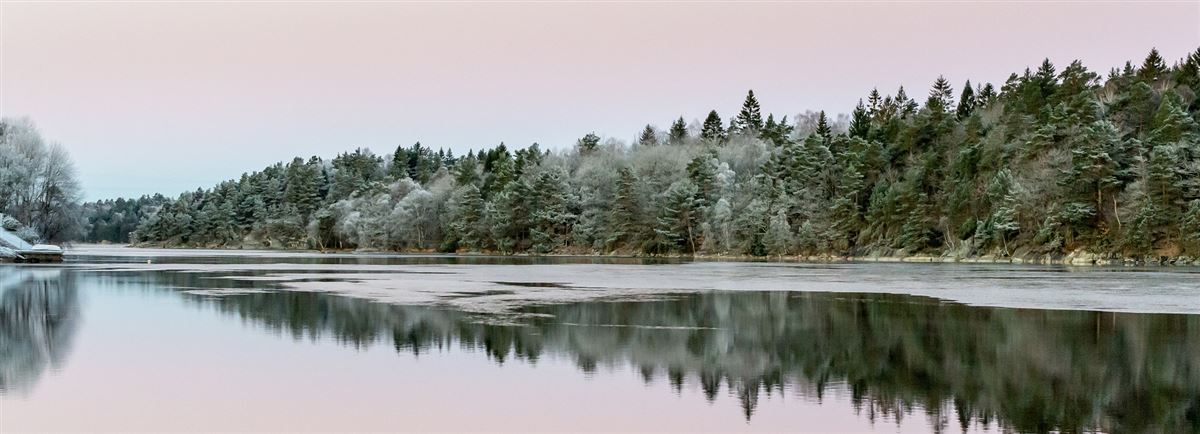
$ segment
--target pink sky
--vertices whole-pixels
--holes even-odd
[[[0,115],[32,117],[48,138],[63,142],[73,152],[89,199],[156,192],[174,195],[299,155],[329,156],[362,145],[384,154],[415,141],[462,150],[498,144],[564,147],[588,131],[629,140],[648,122],[663,127],[680,114],[690,121],[715,108],[725,117],[736,110],[747,89],[754,89],[767,112],[792,115],[807,110],[846,112],[875,85],[889,93],[901,84],[920,97],[940,73],[960,87],[964,80],[1000,82],[1010,73],[1049,58],[1061,67],[1075,58],[1103,72],[1130,59],[1138,61],[1154,46],[1171,62],[1200,46],[1200,2],[1130,2],[848,3],[378,3],[167,3],[0,3]]]

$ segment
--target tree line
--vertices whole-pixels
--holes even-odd
[[[518,150],[503,144],[461,155],[417,143],[380,156],[361,148],[332,158],[299,158],[174,198],[88,204],[89,241],[126,241],[149,245],[221,247],[260,247],[454,252],[784,255],[947,254],[962,256],[1060,255],[1077,250],[1128,256],[1200,255],[1200,150],[1197,114],[1200,109],[1200,49],[1169,66],[1155,49],[1139,64],[1129,62],[1102,75],[1075,61],[1061,68],[1048,61],[1011,75],[1001,85],[965,83],[957,92],[949,80],[938,76],[922,103],[900,88],[889,94],[873,88],[848,116],[831,119],[823,112],[804,114],[793,120],[764,112],[752,90],[728,122],[716,110],[689,124],[681,116],[664,129],[648,124],[632,142],[586,134],[570,148],[548,152],[537,144]],[[123,221],[138,220],[136,230],[111,230],[117,208]]]

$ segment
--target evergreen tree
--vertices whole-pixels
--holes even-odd
[[[557,250],[567,242],[576,217],[571,210],[573,199],[570,195],[566,172],[556,169],[551,169],[541,173],[537,178],[533,187],[533,198],[531,222],[531,238],[533,251],[543,254],[551,253]]]
[[[1014,181],[1009,169],[1002,169],[992,179],[987,190],[987,196],[992,204],[992,213],[986,226],[989,239],[1003,247],[1003,251],[1006,257],[1011,253],[1008,244],[1008,239],[1020,229],[1017,217],[1017,200],[1015,196]]]
[[[827,143],[832,137],[832,128],[828,125],[827,117],[824,111],[820,111],[818,115],[818,120],[814,133]]]
[[[647,124],[641,133],[638,140],[638,144],[641,146],[654,146],[658,144],[657,132],[655,130],[651,125]]]
[[[960,120],[964,120],[972,114],[975,108],[976,102],[974,91],[969,80],[964,84],[964,86],[959,99],[957,111],[957,118]]]
[[[578,140],[576,146],[580,153],[589,153],[594,151],[599,145],[601,138],[594,133],[589,133],[582,138]]]
[[[795,243],[791,227],[787,220],[787,216],[785,210],[779,210],[770,217],[765,235],[767,253],[776,256],[784,256],[792,253]]]
[[[719,141],[725,139],[725,132],[720,117],[714,109],[707,116],[702,126],[701,134],[701,138],[712,141]]]
[[[928,99],[926,103],[926,107],[935,113],[945,113],[953,110],[954,103],[952,94],[953,90],[948,80],[941,76],[939,76],[930,91]]]
[[[872,88],[872,89],[868,97],[868,114],[874,117],[876,113],[878,113],[881,107],[883,101],[880,94],[876,88]]]
[[[696,251],[701,243],[700,239],[701,227],[700,222],[702,201],[698,197],[698,189],[690,181],[684,180],[673,183],[663,196],[663,207],[657,218],[652,237],[644,245],[643,250],[648,253],[661,254],[677,251],[685,253],[691,253]]]
[[[610,221],[609,236],[606,244],[612,248],[620,247],[623,243],[629,243],[636,240],[641,224],[639,217],[641,212],[636,190],[637,181],[630,169],[623,166],[618,172],[618,179],[616,195],[613,201]]]
[[[975,99],[977,107],[985,107],[994,102],[997,96],[994,88],[991,83],[985,83],[979,90]]]
[[[917,103],[908,97],[902,85],[898,89],[894,99],[895,103],[898,108],[898,112],[901,118],[906,118],[914,114],[918,107]]]
[[[1156,48],[1153,48],[1144,60],[1137,72],[1137,78],[1142,81],[1151,83],[1156,82],[1160,79],[1165,76],[1168,70],[1165,62]]]
[[[447,239],[451,247],[447,250],[455,250],[459,248],[465,248],[473,250],[479,250],[486,247],[487,237],[487,230],[485,216],[485,203],[477,187],[469,184],[458,189],[455,193],[453,200],[455,212],[448,229],[449,235]]]
[[[860,100],[853,112],[849,129],[849,134],[851,137],[866,138],[869,136],[871,128],[870,112],[864,107],[862,100]]]
[[[731,123],[730,133],[738,133],[755,134],[761,131],[764,125],[759,103],[754,94],[753,90],[750,90],[747,95],[740,111]]]
[[[688,136],[687,126],[682,116],[672,123],[668,136],[668,142],[673,145],[681,145],[686,143]]]

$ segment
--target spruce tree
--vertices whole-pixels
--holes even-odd
[[[964,86],[959,99],[957,110],[957,119],[964,120],[972,114],[975,108],[976,102],[974,91],[969,80],[968,79]]]
[[[625,166],[618,170],[618,182],[616,186],[616,195],[613,201],[608,232],[609,236],[606,242],[609,248],[616,248],[636,240],[641,225],[639,217],[641,212],[636,190],[637,181],[631,170]]]
[[[954,109],[953,104],[952,87],[947,79],[942,76],[939,76],[931,89],[926,103],[926,107],[935,113],[946,113]]]
[[[864,107],[862,100],[859,101],[853,112],[849,129],[849,135],[852,137],[866,138],[870,135],[871,125],[870,114],[867,108]]]
[[[818,119],[814,134],[822,139],[823,141],[828,142],[832,137],[832,129],[828,123],[826,113],[823,110],[818,113]]]
[[[868,97],[868,107],[867,105],[868,114],[873,117],[879,110],[882,103],[882,98],[876,87],[872,89]]]
[[[900,86],[897,91],[894,101],[897,106],[899,114],[901,118],[906,118],[914,114],[918,107],[917,103],[907,96],[903,86]]]
[[[717,112],[714,110],[709,112],[702,126],[701,134],[701,138],[712,141],[719,141],[725,139],[725,133],[721,119]]]
[[[1156,48],[1153,48],[1144,60],[1137,72],[1137,78],[1142,81],[1152,83],[1157,81],[1167,73],[1167,67],[1165,62]]]
[[[541,173],[537,178],[533,187],[533,198],[530,235],[533,251],[544,254],[554,252],[566,243],[576,217],[571,211],[571,204],[573,200],[569,192],[566,173],[560,169],[552,169]]]
[[[675,121],[672,124],[668,135],[669,143],[673,145],[680,145],[686,142],[688,135],[687,126],[682,116]]]
[[[994,102],[997,96],[994,87],[991,83],[986,83],[978,90],[976,100],[976,105],[980,107],[985,107]]]
[[[759,103],[754,94],[753,90],[750,90],[747,95],[740,111],[731,123],[730,133],[743,133],[752,135],[761,131],[764,125]]]
[[[651,125],[647,124],[642,131],[639,137],[638,142],[639,146],[654,146],[658,144],[657,132],[655,130]]]
[[[663,207],[658,215],[652,236],[643,246],[643,251],[647,253],[662,254],[677,251],[688,253],[696,252],[700,244],[700,233],[701,201],[698,197],[698,188],[686,179],[672,184],[662,196]]]
[[[486,245],[487,235],[487,228],[485,224],[485,203],[478,188],[473,185],[467,185],[458,189],[455,193],[453,200],[456,211],[449,226],[447,241],[451,241],[453,246],[475,250],[482,250]]]

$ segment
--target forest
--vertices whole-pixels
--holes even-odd
[[[1200,97],[1200,49],[1170,64],[1154,49],[1143,59],[1100,74],[1075,61],[1063,66],[1048,61],[1010,76],[1001,84],[965,82],[960,88],[938,76],[921,102],[901,87],[890,93],[872,88],[848,116],[829,117],[823,111],[788,117],[765,112],[751,90],[739,110],[726,120],[715,110],[690,124],[681,116],[664,128],[649,124],[629,142],[588,132],[572,146],[511,148],[503,143],[460,155],[418,143],[381,155],[361,147],[329,159],[297,157],[213,186],[168,197],[107,200],[83,204],[83,241],[178,247],[318,249],[517,254],[578,254],[788,256],[940,255],[958,257],[1057,257],[1079,250],[1114,257],[1200,257]]]

